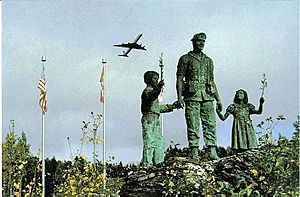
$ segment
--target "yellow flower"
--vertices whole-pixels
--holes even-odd
[[[250,172],[255,176],[259,175],[258,174],[258,171],[255,169],[250,170]]]
[[[84,169],[86,173],[88,173],[90,169],[89,170],[89,166],[85,166]]]
[[[71,189],[72,193],[77,191],[75,190],[77,189],[76,186],[72,186],[71,184]]]
[[[24,166],[22,163],[19,167],[18,165],[19,170],[21,170],[25,167]]]
[[[87,181],[90,179],[87,177],[83,177],[83,179],[82,180],[86,182]]]
[[[70,185],[72,186],[76,185],[76,181],[73,179],[70,180]]]
[[[81,155],[81,158],[84,160],[86,160],[86,156],[85,155]]]
[[[14,192],[14,196],[16,197],[20,197],[20,193],[18,192]]]
[[[260,176],[259,179],[259,181],[261,181],[265,179],[265,177],[264,176]]]
[[[18,188],[19,190],[20,184],[19,182],[16,183],[15,181],[14,186],[17,190]]]

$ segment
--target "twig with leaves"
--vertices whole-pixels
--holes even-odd
[[[264,93],[264,91],[266,88],[268,84],[267,83],[267,78],[265,73],[264,72],[262,76],[261,85],[262,85],[260,89],[262,90],[261,97],[263,97]]]
[[[70,139],[71,138],[67,137],[68,144],[70,152],[72,162],[73,160],[74,162],[74,159],[71,147],[70,143]]]
[[[82,121],[83,125],[81,129],[83,132],[83,137],[81,140],[82,144],[84,143],[89,144],[87,143],[92,143],[93,145],[93,156],[95,171],[96,169],[96,158],[97,156],[96,145],[103,141],[103,139],[98,136],[97,133],[99,127],[103,122],[103,116],[99,114],[97,114],[95,115],[92,111],[91,113],[91,117],[93,121],[91,126],[93,127],[91,129],[89,126],[91,122]],[[81,144],[80,153],[81,154],[82,145]],[[92,136],[89,135],[89,131],[92,135]]]
[[[278,122],[281,121],[285,120],[285,118],[283,115],[279,115],[276,117],[276,121],[274,121],[272,117],[268,117],[264,120],[266,121],[262,121],[256,126],[261,130],[256,133],[260,136],[259,137],[260,146],[267,145],[274,145],[275,143],[275,142],[272,135],[273,133],[273,131]]]

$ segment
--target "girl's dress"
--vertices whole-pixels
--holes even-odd
[[[239,150],[243,149],[245,150],[250,149],[257,148],[257,141],[256,137],[252,123],[252,121],[250,118],[250,114],[253,114],[255,110],[255,106],[252,104],[248,103],[248,104],[230,104],[226,110],[228,113],[232,114],[234,118],[232,130],[232,146],[231,144],[232,149],[239,149]]]

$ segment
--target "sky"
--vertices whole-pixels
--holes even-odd
[[[140,97],[144,88],[143,75],[148,70],[160,71],[159,64],[159,57],[163,51],[165,87],[164,103],[173,103],[176,99],[176,68],[179,57],[193,49],[191,39],[195,33],[205,32],[207,36],[204,52],[214,61],[215,79],[224,109],[233,102],[235,91],[241,88],[248,92],[249,102],[258,107],[262,74],[266,73],[268,85],[264,95],[265,101],[263,114],[251,116],[254,127],[261,121],[270,116],[274,118],[283,113],[287,120],[278,123],[274,129],[274,138],[280,134],[290,138],[294,130],[292,125],[299,113],[299,1],[188,1],[123,1],[70,1],[47,0],[39,1],[18,0],[3,1],[2,14],[2,140],[10,130],[9,120],[15,119],[15,132],[18,136],[24,130],[31,146],[32,153],[36,155],[41,147],[42,120],[41,111],[38,103],[39,93],[37,86],[42,70],[41,56],[46,56],[47,60],[45,64],[48,93],[48,110],[45,116],[45,153],[48,158],[56,157],[61,160],[70,160],[72,155],[79,154],[82,122],[90,120],[90,112],[102,113],[103,106],[99,101],[99,80],[102,58],[106,58],[106,109],[105,113],[106,137],[106,159],[116,158],[111,162],[137,163],[141,160],[143,144],[141,126]],[[166,148],[170,146],[172,141],[183,147],[187,146],[186,128],[184,114],[184,110],[176,110],[172,113],[164,114],[164,144]],[[224,122],[217,119],[217,145],[225,147],[230,146],[231,136],[232,116]],[[129,53],[129,58],[119,57],[123,50],[112,45],[130,42],[140,33],[144,34],[138,42],[146,46],[147,51],[133,50]],[[92,145],[83,145],[83,153],[91,160]],[[102,157],[102,143],[97,148],[100,161]],[[67,136],[70,140],[71,152],[68,145]],[[99,128],[99,136],[104,131]],[[200,142],[203,146],[202,132]]]

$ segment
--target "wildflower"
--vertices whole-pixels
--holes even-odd
[[[259,179],[259,181],[261,181],[265,179],[265,177],[264,176],[260,176]]]
[[[20,187],[20,183],[19,182],[15,183],[17,182],[14,182],[14,187],[17,189],[21,188]]]
[[[255,169],[250,170],[250,172],[255,176],[259,175],[258,174],[258,171]]]
[[[21,170],[25,167],[24,166],[22,163],[19,167],[18,165],[19,170]]]
[[[82,181],[83,180],[85,182],[89,180],[89,178],[87,177],[83,177]]]

